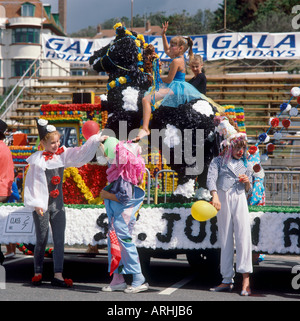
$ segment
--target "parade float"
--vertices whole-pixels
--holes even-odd
[[[160,145],[155,149],[149,149],[149,145],[144,146],[144,156],[149,175],[145,176],[144,187],[147,191],[144,204],[139,210],[132,238],[142,254],[150,256],[186,253],[190,263],[196,262],[204,251],[219,250],[217,216],[204,220],[195,219],[190,211],[194,203],[200,200],[210,201],[210,193],[205,189],[207,169],[211,160],[215,155],[215,129],[214,118],[218,110],[212,101],[200,99],[180,106],[175,110],[167,106],[153,107],[151,131],[155,128],[161,131]],[[91,94],[91,103],[75,104],[65,104],[53,103],[41,106],[40,117],[46,119],[62,132],[64,146],[74,146],[84,144],[85,140],[82,130],[84,124],[90,120],[98,123],[101,131],[109,136],[113,133],[121,140],[135,137],[142,118],[142,110],[141,99],[151,83],[149,75],[159,74],[159,64],[153,48],[145,43],[142,36],[130,32],[120,25],[116,25],[116,39],[107,46],[98,50],[90,59],[90,63],[96,71],[106,71],[109,76],[107,87],[107,94],[97,98]],[[100,164],[96,160],[80,168],[69,168],[65,170],[63,187],[67,221],[65,236],[65,243],[69,245],[83,244],[105,246],[108,232],[108,221],[103,203],[98,194],[106,184],[106,165]],[[249,206],[251,220],[253,251],[261,253],[300,254],[300,207],[290,207]],[[35,243],[34,225],[32,215],[20,204],[2,204],[0,214],[0,243]],[[202,163],[182,161],[180,165],[171,160],[177,145],[178,132],[182,132],[187,128],[192,130],[191,149],[194,156],[200,147],[204,154]],[[155,176],[161,170],[174,171],[176,178],[173,185],[171,178],[159,182],[170,196],[167,203],[157,203],[158,188]],[[243,109],[225,105],[223,112],[237,123],[241,131],[245,131]],[[37,147],[11,146],[15,164],[24,164],[25,160]],[[268,132],[260,135],[257,144],[249,149],[250,154],[256,154],[258,144],[268,144],[267,151],[272,149],[268,140]],[[295,117],[298,106],[291,108],[290,103],[281,105],[281,111]],[[293,88],[291,99],[296,97],[299,105],[300,88]],[[165,162],[163,151],[165,146],[170,152],[171,161]],[[202,129],[201,144],[194,138],[196,129]],[[269,120],[272,128],[278,126],[277,118]],[[288,116],[283,126],[287,128],[289,122]],[[202,169],[198,172],[192,172],[198,167]],[[53,240],[49,234],[49,244]],[[191,170],[191,174],[187,175],[187,170]],[[276,134],[280,138],[280,130]]]

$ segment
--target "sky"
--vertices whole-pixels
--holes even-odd
[[[141,15],[159,12],[164,12],[169,15],[180,13],[184,10],[191,14],[195,14],[200,9],[204,10],[209,8],[212,12],[217,9],[220,3],[223,3],[223,0],[144,0],[67,0],[67,33],[69,34],[91,26],[95,27],[98,25],[111,18],[120,17],[125,16],[129,18],[131,17],[131,1],[133,1],[133,15]],[[58,0],[42,0],[43,3],[50,4],[52,13],[58,13]]]

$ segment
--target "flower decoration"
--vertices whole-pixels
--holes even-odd
[[[64,171],[63,188],[64,204],[102,204],[103,202],[99,195],[101,190],[106,186],[107,182],[106,175],[106,171],[107,167],[94,164],[87,164],[79,168],[72,167],[68,168]]]
[[[253,170],[256,174],[257,173],[261,170],[261,165],[258,163],[253,166]]]
[[[58,185],[59,184],[61,180],[59,176],[53,176],[51,180],[51,183],[54,185]]]
[[[291,123],[289,119],[283,119],[282,122],[282,124],[284,128],[288,128],[289,127]]]
[[[296,97],[300,96],[300,88],[298,87],[293,87],[291,90],[291,95],[295,97]]]
[[[58,189],[55,189],[50,192],[50,196],[53,198],[57,198],[59,195],[60,194]]]
[[[275,149],[275,148],[274,144],[270,143],[269,142],[266,146],[266,150],[270,153],[274,151]]]
[[[289,113],[291,117],[296,117],[298,114],[298,109],[294,107],[292,108],[291,109]]]
[[[114,31],[115,30],[120,27],[122,27],[122,24],[123,23],[120,22],[116,23],[113,27]]]
[[[283,137],[282,136],[281,132],[275,132],[273,136],[273,137],[275,140],[279,140]]]
[[[291,105],[288,103],[282,103],[280,106],[281,113],[282,112],[286,112],[290,110],[291,109]]]
[[[279,126],[279,120],[278,118],[281,114],[285,112],[289,112],[290,117],[282,120],[282,127],[279,131],[275,132],[273,136],[275,140],[280,140],[282,137],[281,131],[284,129],[288,129],[291,123],[291,117],[294,117],[298,115],[298,110],[297,108],[300,103],[300,86],[298,87],[294,87],[290,90],[291,96],[291,97],[288,102],[283,102],[280,106],[280,112],[278,116],[278,117],[274,117],[269,120],[270,127],[269,128],[266,133],[263,133],[258,136],[258,141],[256,144],[257,147],[259,143],[267,143],[269,142],[269,138],[268,133],[272,127],[274,128]],[[297,97],[297,104],[299,104],[295,107],[292,107],[290,103],[294,97]],[[271,152],[274,150],[275,146],[272,144],[268,144],[267,152]],[[267,160],[268,156],[265,154],[261,156],[261,160],[262,162]]]
[[[252,155],[254,155],[258,149],[257,146],[251,146],[248,150],[248,152]]]
[[[278,127],[279,123],[279,119],[276,117],[272,118],[271,118],[269,123],[270,123],[271,126],[275,128],[276,127]]]

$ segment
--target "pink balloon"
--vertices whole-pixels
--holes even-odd
[[[82,133],[85,139],[87,139],[93,135],[97,134],[99,132],[100,128],[99,124],[97,122],[90,120],[84,123],[82,127]]]

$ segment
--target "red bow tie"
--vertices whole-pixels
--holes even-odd
[[[52,159],[54,154],[59,155],[63,153],[64,152],[64,148],[62,147],[61,147],[54,153],[46,151],[45,150],[42,154],[45,158],[46,161],[50,159],[50,160]]]

